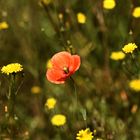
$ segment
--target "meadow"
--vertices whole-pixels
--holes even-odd
[[[140,0],[130,0],[26,0],[0,0],[0,140],[140,140],[140,51]]]

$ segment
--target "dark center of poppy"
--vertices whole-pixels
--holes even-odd
[[[68,67],[64,67],[63,69],[66,75],[67,73],[68,75],[69,71]]]

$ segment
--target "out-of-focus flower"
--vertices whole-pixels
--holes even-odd
[[[131,109],[131,113],[135,114],[136,113],[138,109],[138,105],[134,104]]]
[[[136,7],[136,9],[135,7],[132,13],[133,17],[138,18],[140,17],[140,7]]]
[[[18,63],[12,63],[10,64],[9,64],[5,66],[2,67],[1,72],[8,75],[11,74],[21,72],[23,69],[22,65]]]
[[[120,92],[120,96],[123,101],[127,101],[128,99],[128,98],[127,94],[124,90]]]
[[[49,109],[53,109],[55,107],[56,103],[57,102],[55,98],[48,98],[46,101],[45,106]]]
[[[134,43],[129,43],[122,48],[123,52],[128,53],[133,53],[133,51],[137,48],[139,47]]]
[[[57,84],[63,84],[68,77],[69,77],[79,69],[80,65],[80,57],[77,55],[72,55],[68,52],[65,51],[57,53],[51,58],[50,62],[52,66],[52,67],[47,70],[46,75],[47,79],[51,82]]]
[[[63,126],[66,122],[66,117],[65,116],[61,114],[56,114],[58,115],[54,115],[51,120],[51,123],[56,126]]]
[[[51,3],[53,1],[51,0],[40,0],[46,5],[47,5]]]
[[[9,26],[7,22],[5,21],[1,22],[0,23],[0,30],[3,30],[8,28]]]
[[[89,128],[84,129],[86,130],[80,130],[77,135],[76,140],[92,140],[93,138],[93,132],[91,132]]]
[[[38,86],[33,86],[31,89],[31,93],[36,94],[40,94],[41,90],[42,89]]]
[[[86,22],[86,17],[84,13],[79,12],[77,15],[77,19],[78,23],[83,24]]]
[[[125,54],[121,51],[115,51],[117,52],[112,52],[110,58],[117,61],[117,60],[121,60],[125,58]]]
[[[47,62],[47,68],[50,69],[52,68],[52,64],[50,58]]]
[[[132,89],[138,92],[139,90],[140,92],[140,79],[135,79],[131,81],[130,81],[129,85],[131,89]]]
[[[59,13],[58,16],[58,17],[61,21],[63,18],[63,13]]]
[[[106,9],[113,9],[116,5],[116,4],[115,0],[104,0],[103,3],[103,8]]]

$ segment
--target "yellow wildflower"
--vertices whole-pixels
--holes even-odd
[[[51,0],[42,0],[43,3],[47,5],[51,3],[53,1]]]
[[[106,9],[113,9],[116,5],[116,4],[115,0],[104,0],[103,3],[103,8]]]
[[[86,18],[85,14],[84,14],[80,12],[77,14],[77,19],[78,23],[83,24],[86,22]]]
[[[77,135],[76,140],[92,140],[93,138],[93,132],[91,132],[89,128],[84,129],[86,130],[80,130]]]
[[[140,17],[140,7],[136,7],[136,9],[135,7],[132,13],[133,17],[138,18]]]
[[[33,86],[31,89],[31,93],[35,94],[39,94],[41,92],[41,88],[38,86]]]
[[[21,64],[17,63],[12,63],[10,64],[9,64],[5,66],[2,67],[1,72],[7,74],[8,75],[13,73],[17,73],[23,70],[23,68]]]
[[[136,91],[140,91],[140,79],[135,79],[131,81],[130,81],[129,85],[131,89],[135,90]]]
[[[63,13],[59,13],[58,16],[58,17],[61,21],[63,18]]]
[[[52,68],[52,64],[50,58],[47,62],[47,67],[48,69]]]
[[[133,53],[133,51],[137,48],[139,47],[134,43],[129,43],[123,47],[122,50],[126,53]]]
[[[8,28],[9,26],[7,22],[3,21],[4,22],[0,22],[0,30],[3,30]]]
[[[121,60],[125,58],[125,54],[121,51],[115,51],[117,52],[112,52],[110,58],[117,61],[117,60]]]
[[[48,98],[45,104],[46,107],[48,107],[48,109],[53,109],[55,107],[56,103],[56,99],[54,98]]]
[[[131,109],[131,113],[134,114],[136,113],[138,109],[138,105],[136,104],[134,104]]]
[[[66,117],[65,116],[61,114],[56,114],[58,115],[54,115],[51,120],[51,123],[56,126],[63,126],[66,122]]]

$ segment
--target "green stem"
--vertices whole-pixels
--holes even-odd
[[[78,97],[76,88],[76,84],[73,78],[71,76],[70,78],[72,81],[74,88],[75,100],[76,98],[75,105],[75,109],[77,113],[78,107]],[[86,109],[83,108],[83,106],[80,110],[80,106],[79,104],[79,108],[83,118],[86,129],[87,127],[87,118]],[[73,112],[73,116],[75,117],[76,116]]]
[[[70,78],[72,81],[74,88],[75,100],[76,100],[75,103],[75,107],[77,111],[78,105],[78,97],[76,87],[76,85],[74,80],[71,76]]]
[[[139,71],[139,67],[135,58],[134,54],[131,53],[131,56],[132,60],[136,67],[137,71],[138,73]]]
[[[15,118],[15,96],[16,98],[15,91],[15,74],[12,74],[11,77],[10,85],[9,90],[9,94],[8,98],[9,102],[8,110],[9,116],[9,122],[10,132],[10,136],[11,140],[14,140],[15,136],[15,126],[14,128],[15,121],[14,116]]]

